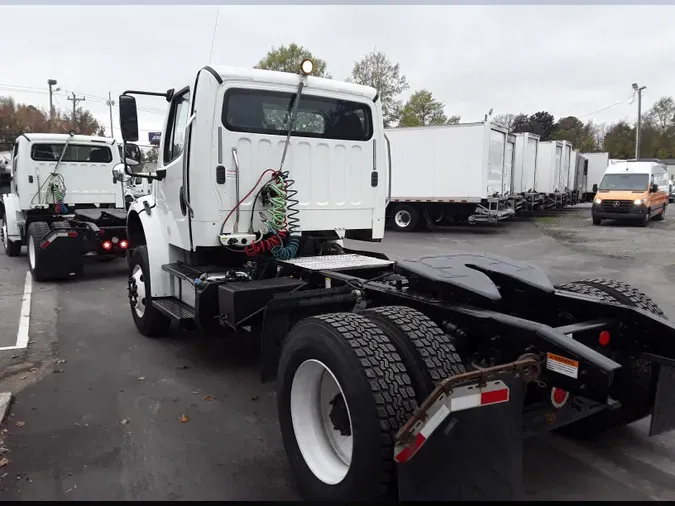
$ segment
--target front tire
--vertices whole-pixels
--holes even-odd
[[[642,227],[647,227],[649,224],[650,219],[651,209],[648,209],[643,220],[641,222],[640,220],[639,226]]]
[[[610,395],[621,403],[621,407],[615,411],[605,410],[559,429],[560,433],[579,439],[587,439],[592,438],[610,429],[629,424],[649,416],[653,407],[656,384],[652,362],[625,353],[621,349],[617,349],[611,358],[621,364],[622,368],[618,371],[614,381],[610,388]],[[667,319],[660,307],[648,296],[627,283],[599,278],[566,283],[555,287],[558,289],[591,296],[610,302],[639,308],[650,312],[663,319]]]
[[[293,328],[283,344],[278,371],[278,414],[283,441],[294,476],[304,499],[311,501],[361,501],[395,499],[397,491],[393,455],[396,431],[409,419],[416,405],[410,379],[398,354],[388,338],[374,323],[359,315],[351,313],[336,313],[307,318]]]
[[[667,206],[665,205],[664,205],[661,213],[659,213],[658,217],[655,218],[655,221],[664,221],[666,213]]]
[[[601,225],[602,220],[598,218],[593,217],[592,219],[593,225]]]
[[[128,295],[133,319],[139,332],[147,337],[157,337],[165,333],[169,329],[171,322],[170,318],[157,310],[152,304],[151,285],[147,247],[143,245],[136,248],[133,253],[130,264],[130,273],[128,281]]]

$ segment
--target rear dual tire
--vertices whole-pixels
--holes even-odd
[[[409,308],[385,307],[359,313],[340,313],[317,316],[303,320],[292,329],[283,344],[277,375],[278,413],[282,436],[290,464],[303,497],[307,500],[351,501],[356,500],[391,500],[397,497],[396,469],[393,458],[396,431],[409,419],[420,400],[426,397],[437,382],[464,369],[447,336],[422,314]]]

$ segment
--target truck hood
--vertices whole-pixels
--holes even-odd
[[[647,191],[633,191],[619,190],[601,191],[599,190],[596,194],[596,198],[604,200],[633,200],[637,199],[646,198],[648,195]]]

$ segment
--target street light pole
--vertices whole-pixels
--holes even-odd
[[[632,83],[633,88],[638,95],[638,110],[636,134],[635,159],[639,159],[640,153],[640,141],[641,119],[641,100],[642,92],[647,86],[640,86],[636,83]]]
[[[54,114],[53,101],[53,91],[52,86],[56,85],[57,84],[57,80],[53,79],[48,79],[47,84],[48,82],[49,90],[49,94],[50,116],[50,121],[53,121]]]

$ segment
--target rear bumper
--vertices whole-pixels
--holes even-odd
[[[48,251],[52,251],[58,248],[70,252],[71,255],[86,256],[111,255],[122,257],[126,256],[126,249],[121,246],[127,243],[126,226],[113,226],[95,231],[85,227],[73,227],[69,229],[60,229],[54,230],[47,235],[41,247]],[[107,242],[110,244],[110,249],[105,249],[103,245]]]

